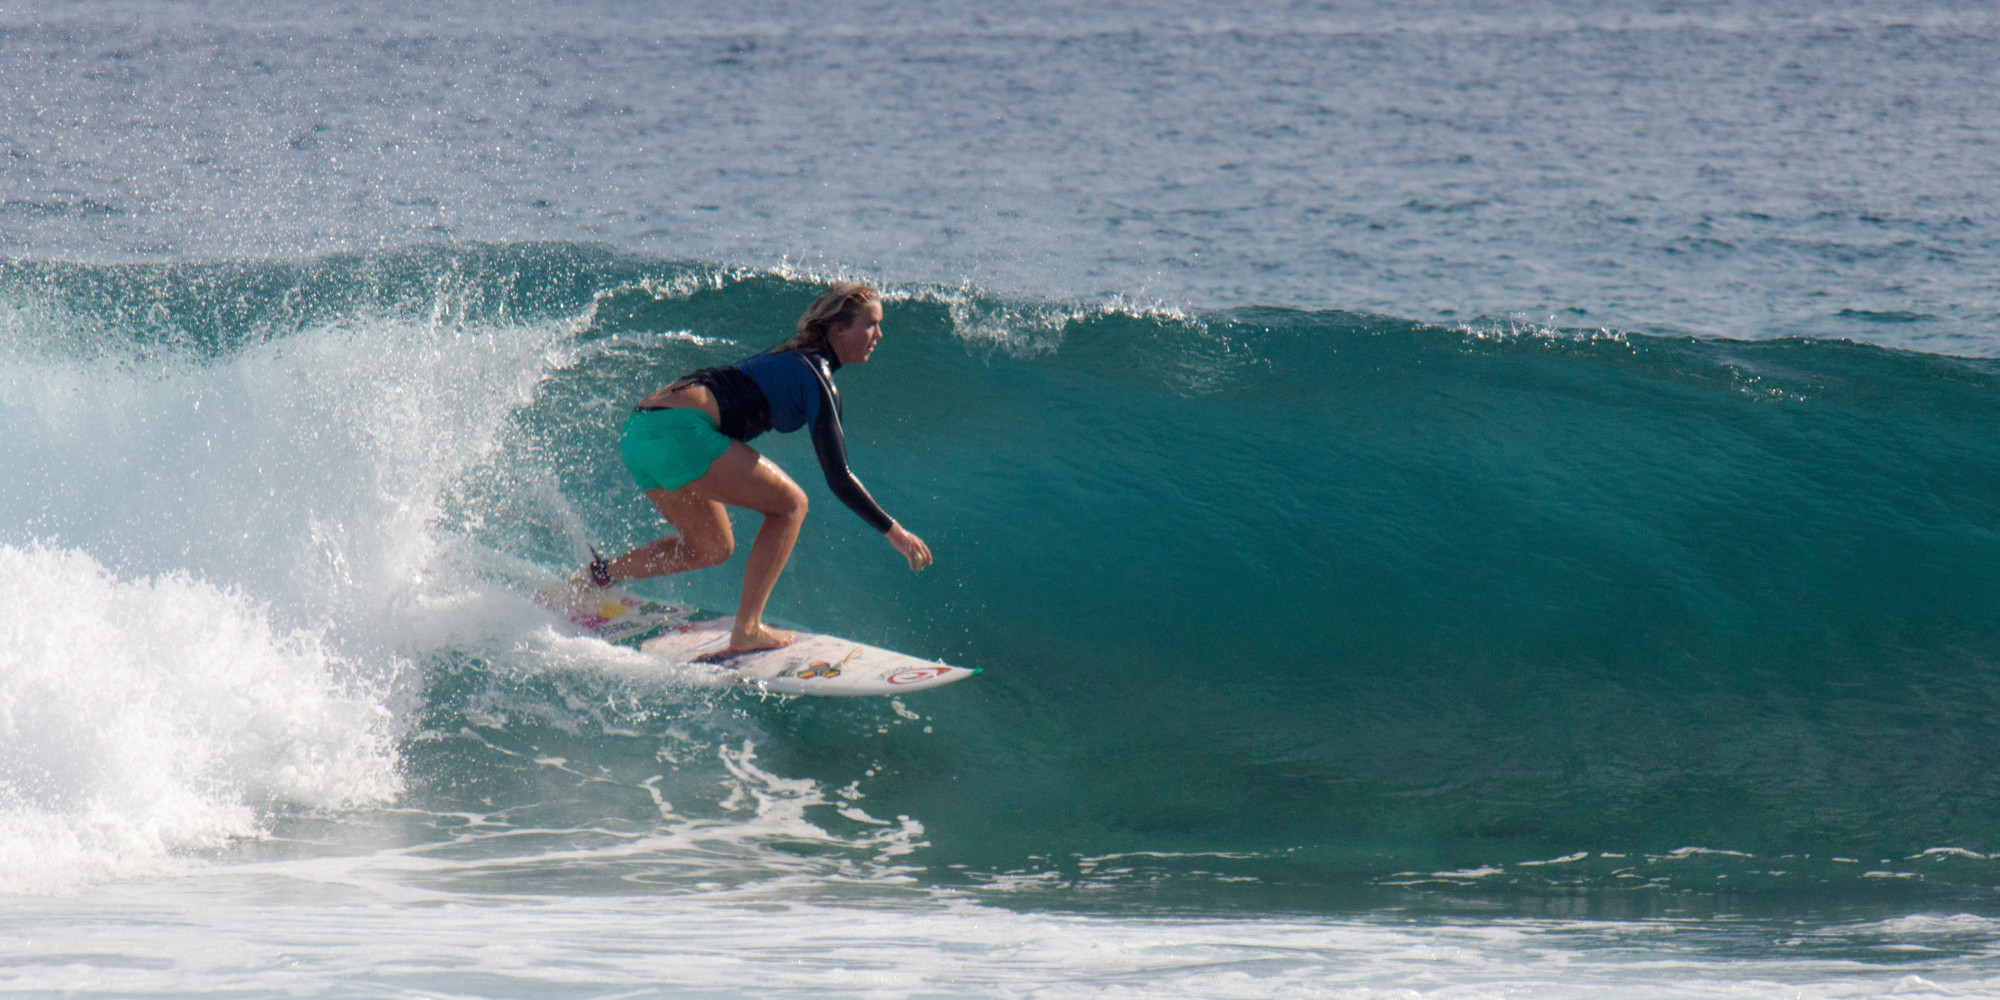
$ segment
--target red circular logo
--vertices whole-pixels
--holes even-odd
[[[893,685],[903,685],[916,683],[942,676],[952,668],[945,666],[934,666],[932,667],[910,668],[892,673],[886,678],[886,682]]]

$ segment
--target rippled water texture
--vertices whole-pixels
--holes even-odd
[[[1660,332],[1832,336],[1956,353],[1995,354],[2000,112],[1990,99],[2000,26],[1985,2],[1642,5],[1620,1],[1504,5],[1428,2],[1225,6],[1169,2],[1074,9],[1041,3],[862,5],[425,5],[414,10],[257,4],[13,6],[0,15],[8,169],[0,177],[0,251],[116,259],[292,254],[441,240],[596,240],[667,256],[876,269],[900,280],[971,284],[1044,298],[1123,296],[1184,307],[1255,305],[1354,309],[1424,320],[1488,316]]]

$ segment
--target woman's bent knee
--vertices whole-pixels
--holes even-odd
[[[724,536],[704,539],[684,539],[684,544],[688,557],[695,564],[693,568],[707,568],[726,562],[732,556],[734,547],[733,538]]]
[[[805,517],[809,506],[807,495],[797,485],[792,485],[775,510],[768,512],[771,516],[784,519],[801,520]]]

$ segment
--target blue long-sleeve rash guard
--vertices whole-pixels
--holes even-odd
[[[848,464],[841,424],[841,403],[832,377],[841,362],[821,352],[786,351],[760,354],[728,365],[694,372],[687,379],[708,386],[716,400],[721,419],[719,429],[726,436],[747,442],[770,428],[788,433],[810,423],[813,446],[830,491],[876,530],[886,533],[894,523],[852,473]]]

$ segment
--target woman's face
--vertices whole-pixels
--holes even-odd
[[[864,303],[864,305],[848,324],[831,328],[827,334],[828,341],[842,365],[861,363],[867,361],[875,345],[882,337],[880,325],[884,311],[879,302]]]

